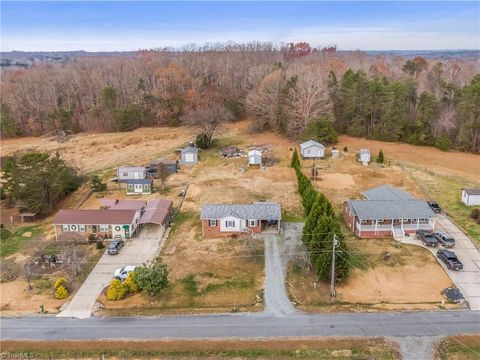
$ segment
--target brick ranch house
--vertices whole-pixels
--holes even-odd
[[[250,204],[207,204],[203,206],[201,211],[202,229],[202,237],[209,238],[228,237],[237,234],[247,233],[253,235],[268,231],[280,232],[281,220],[281,208],[278,203],[270,202],[257,202]]]
[[[379,186],[363,193],[364,200],[351,200],[344,202],[343,211],[344,219],[347,226],[360,238],[383,238],[387,237],[402,238],[407,234],[414,234],[418,229],[433,231],[435,226],[435,213],[431,210],[426,201],[413,198],[409,193],[403,191],[387,185]]]

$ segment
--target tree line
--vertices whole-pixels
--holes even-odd
[[[335,47],[316,49],[303,42],[276,48],[270,44],[256,43],[231,45],[219,44],[206,47],[195,46],[178,51],[165,49],[154,51],[146,50],[130,56],[77,58],[64,64],[54,65],[37,64],[27,69],[2,71],[1,100],[1,136],[39,135],[55,129],[68,129],[74,131],[127,131],[144,126],[173,126],[202,123],[214,107],[221,123],[250,117],[253,121],[252,131],[275,130],[287,136],[298,139],[305,137],[312,122],[328,121],[337,132],[376,139],[438,146],[444,149],[451,147],[474,152],[480,151],[479,131],[480,125],[480,79],[478,62],[458,60],[429,60],[419,57],[407,60],[392,56],[369,56],[359,51],[337,52]]]
[[[344,235],[341,229],[340,221],[336,215],[333,206],[323,193],[317,192],[314,188],[309,178],[302,173],[300,161],[297,152],[295,148],[291,161],[291,166],[295,169],[298,182],[298,191],[301,197],[304,213],[306,219],[303,230],[302,237],[302,241],[306,248],[313,268],[318,277],[323,280],[329,280],[331,276],[333,238],[335,234],[337,242],[336,247],[335,268],[335,280],[340,281],[344,280],[348,277],[350,267],[349,260],[349,256],[346,245]]]

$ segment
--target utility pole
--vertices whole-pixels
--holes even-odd
[[[331,273],[331,277],[330,294],[332,298],[336,298],[335,281],[335,260],[336,258],[335,253],[336,247],[338,244],[336,237],[336,234],[333,235],[332,244],[332,256]]]

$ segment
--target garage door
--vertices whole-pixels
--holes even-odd
[[[194,160],[194,154],[185,154],[185,161],[188,162],[193,162]]]

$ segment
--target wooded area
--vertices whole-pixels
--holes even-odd
[[[408,60],[398,57],[368,56],[360,52],[339,52],[334,48],[312,49],[308,43],[289,44],[279,49],[265,43],[187,47],[181,51],[139,51],[136,56],[84,57],[58,65],[38,64],[23,70],[3,70],[1,94],[2,136],[38,135],[57,129],[104,132],[127,131],[144,126],[203,124],[210,109],[219,114],[215,122],[251,117],[254,121],[253,131],[276,130],[290,137],[299,139],[313,120],[329,118],[337,132],[376,139],[433,145],[443,149],[454,148],[475,152],[480,152],[480,63],[461,59],[438,61],[418,57]]]

